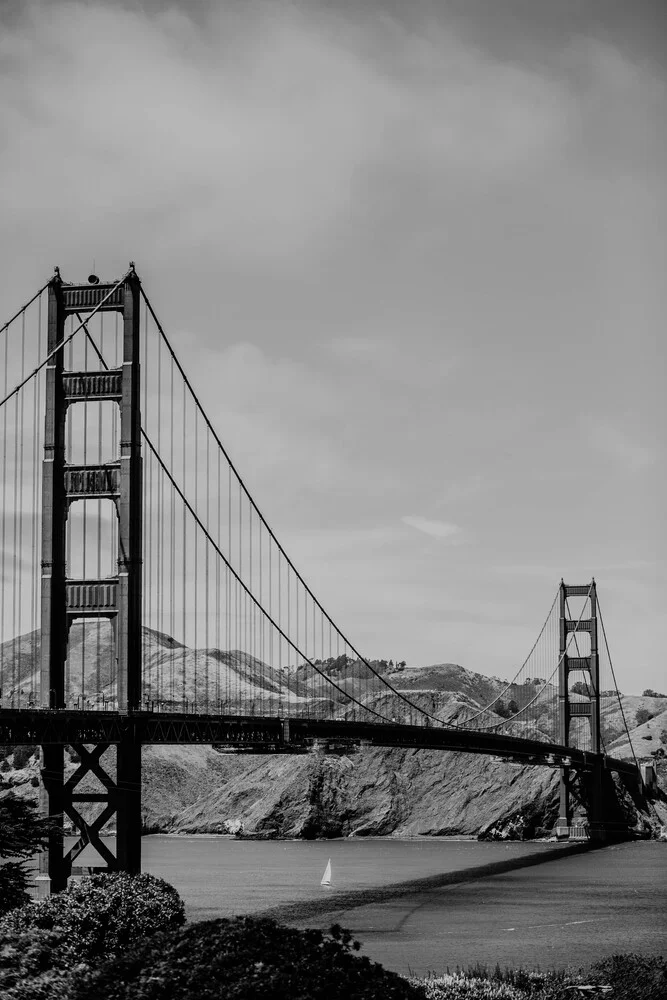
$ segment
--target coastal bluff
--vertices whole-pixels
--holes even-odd
[[[446,751],[351,746],[333,754],[316,745],[310,753],[291,755],[231,754],[221,747],[190,745],[145,746],[142,751],[142,818],[144,833],[223,834],[261,838],[318,838],[358,836],[459,836],[525,839],[552,835],[558,814],[558,769],[499,761],[489,756]],[[602,702],[601,720],[604,743],[617,757],[653,762],[659,783],[648,802],[636,802],[621,788],[620,800],[629,826],[642,836],[657,835],[667,824],[667,698],[653,692],[649,695],[615,695]],[[522,687],[448,663],[413,668],[377,659],[373,664],[397,689],[439,719],[452,723],[473,715],[499,695],[519,702],[529,696]],[[37,800],[39,783],[37,747],[0,747],[1,795],[11,792]],[[248,671],[249,660],[237,651],[206,650],[196,654],[199,670],[208,659],[210,670]],[[147,660],[154,669],[160,657],[170,657],[174,641],[145,629]],[[39,639],[25,637],[22,667],[27,684],[34,671]],[[546,732],[554,731],[554,699],[546,696],[544,713],[534,724]],[[399,697],[383,698],[381,713],[399,720],[404,706]],[[83,639],[85,626],[73,635],[74,654]],[[65,766],[70,774],[76,766],[76,754],[70,752]],[[623,711],[630,726],[632,747],[624,730]],[[194,660],[188,653],[187,670],[194,669]],[[302,665],[301,689],[308,678]]]

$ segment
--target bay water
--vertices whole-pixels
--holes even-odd
[[[362,942],[362,953],[401,973],[427,974],[480,963],[541,968],[580,966],[615,952],[667,953],[667,845],[654,842],[627,843],[590,849],[585,845],[519,842],[478,842],[474,840],[376,838],[322,841],[254,841],[222,836],[153,835],[142,838],[142,869],[169,881],[184,899],[188,920],[266,913],[294,926],[329,928],[333,922],[349,928]],[[322,888],[320,881],[329,857],[332,865],[332,886]],[[95,857],[88,847],[77,863],[95,865]]]

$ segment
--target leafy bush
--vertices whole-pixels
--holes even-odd
[[[13,759],[13,764],[15,769],[22,769],[27,765],[35,752],[35,747],[27,745],[14,746]]]
[[[608,1000],[654,1000],[667,997],[667,959],[659,956],[651,956],[630,953],[616,955],[594,963],[588,971],[588,977],[585,981],[592,984],[611,984],[614,990],[607,995]]]
[[[72,949],[80,961],[86,962],[122,952],[143,937],[182,925],[185,919],[183,903],[175,889],[163,880],[147,874],[133,876],[123,873],[94,875],[72,884],[64,891],[35,904],[24,906],[9,913],[0,922],[0,945],[14,936],[35,930],[55,932],[56,939]]]
[[[424,984],[427,1000],[525,1000],[526,994],[512,985],[462,973],[449,973],[443,976],[427,979]]]
[[[11,793],[0,800],[0,859],[3,859],[0,868],[0,916],[31,901],[27,891],[27,883],[28,875],[25,868],[25,861],[46,845],[52,821],[39,817],[33,804],[17,797]]]
[[[224,996],[240,1000],[285,1000],[377,1000],[425,1000],[424,986],[412,983],[364,957],[360,958],[352,953],[359,947],[348,932],[334,925],[330,937],[317,930],[299,930],[282,926],[269,919],[240,917],[233,920],[220,919],[202,922],[155,937],[127,955],[74,978],[71,1000],[177,1000],[207,1000]]]
[[[69,985],[72,973],[77,966],[77,956],[59,932],[32,929],[9,936],[0,933],[0,996],[5,1000],[69,1000]]]
[[[636,725],[639,726],[649,721],[654,715],[645,708],[641,708],[636,711],[635,718]]]
[[[562,971],[538,972],[521,969],[508,969],[501,971],[498,965],[492,973],[479,966],[464,972],[460,971],[424,980],[427,1000],[572,1000],[580,996],[603,996],[610,1000],[664,1000],[667,996],[667,961],[661,957],[630,954],[619,954],[595,963],[590,967],[577,971]],[[596,988],[607,987],[603,992]]]
[[[654,690],[649,687],[642,692],[643,696],[647,697],[662,698],[667,698],[667,695]]]

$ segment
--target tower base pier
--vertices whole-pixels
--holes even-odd
[[[41,812],[52,819],[53,824],[46,850],[40,855],[37,891],[40,898],[65,889],[72,875],[119,871],[135,874],[141,871],[141,743],[129,737],[116,745],[102,743],[93,745],[75,744],[70,746],[78,765],[69,777],[65,777],[65,744],[45,744],[41,749],[41,773],[42,781]],[[100,863],[83,867],[74,864],[87,847],[93,847]],[[115,816],[116,852],[112,851],[103,834],[103,829]],[[72,828],[75,842],[68,846],[65,837],[66,824]]]

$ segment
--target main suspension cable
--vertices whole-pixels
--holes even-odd
[[[597,608],[607,655],[619,705],[630,747],[638,772],[641,774],[639,764],[634,749],[623,707],[612,661],[601,609],[598,596],[597,602],[598,608]]]
[[[148,436],[143,426],[140,432],[165,475],[209,543],[214,549],[245,594],[285,640],[304,661],[347,699],[357,704],[364,710],[386,722],[392,721],[360,702],[337,684],[322,671],[305,655],[276,622],[262,607],[214,540],[172,475]],[[396,692],[403,701],[440,725],[455,729],[460,727],[447,724],[425,712],[399,692]],[[89,341],[94,341],[86,324],[82,319],[79,329],[83,328]],[[109,366],[100,351],[96,347],[96,354],[107,371]],[[149,309],[151,304],[146,300]],[[201,412],[208,424],[206,416]],[[221,450],[225,453],[221,445]]]
[[[507,684],[505,688],[501,690],[489,704],[467,719],[466,724],[472,721],[489,710],[492,704],[496,704],[509,689],[513,686],[516,679],[527,665],[541,638],[547,626],[554,608],[558,599],[559,590],[557,590],[554,599],[540,631],[530,651],[521,666],[516,673],[512,681]],[[530,703],[529,703],[523,707],[522,712]]]
[[[0,401],[0,409],[12,398],[33,378],[39,373],[58,352],[71,342],[73,338],[85,325],[84,321],[81,321],[78,326],[51,351],[47,355],[40,364]],[[88,315],[88,320],[99,311],[106,301],[112,296],[115,291],[127,278],[132,272],[128,271],[110,290],[98,304]]]
[[[518,712],[495,725],[478,727],[478,731],[486,731],[500,728],[519,717],[528,708],[535,703],[545,690],[558,671],[567,652],[563,652],[559,657],[557,664],[551,674],[540,688],[534,697],[521,708]],[[575,635],[583,616],[583,607],[573,631]],[[588,589],[587,600],[590,595],[592,583]]]
[[[254,500],[207,415],[180,362],[142,286],[141,293],[162,338],[191,396],[207,427],[223,454],[241,489],[254,509],[259,519],[281,554],[287,565],[321,613],[330,623],[344,642],[360,661],[390,690],[400,699],[425,717],[442,726],[442,721],[413,702],[397,689],[373,667],[371,663],[360,653],[330,617],[289,557]],[[463,728],[448,723],[451,728]]]
[[[29,301],[10,318],[0,329],[0,333],[4,332],[20,315],[26,311],[29,307],[45,290],[51,283],[53,279],[49,279],[32,297]]]

